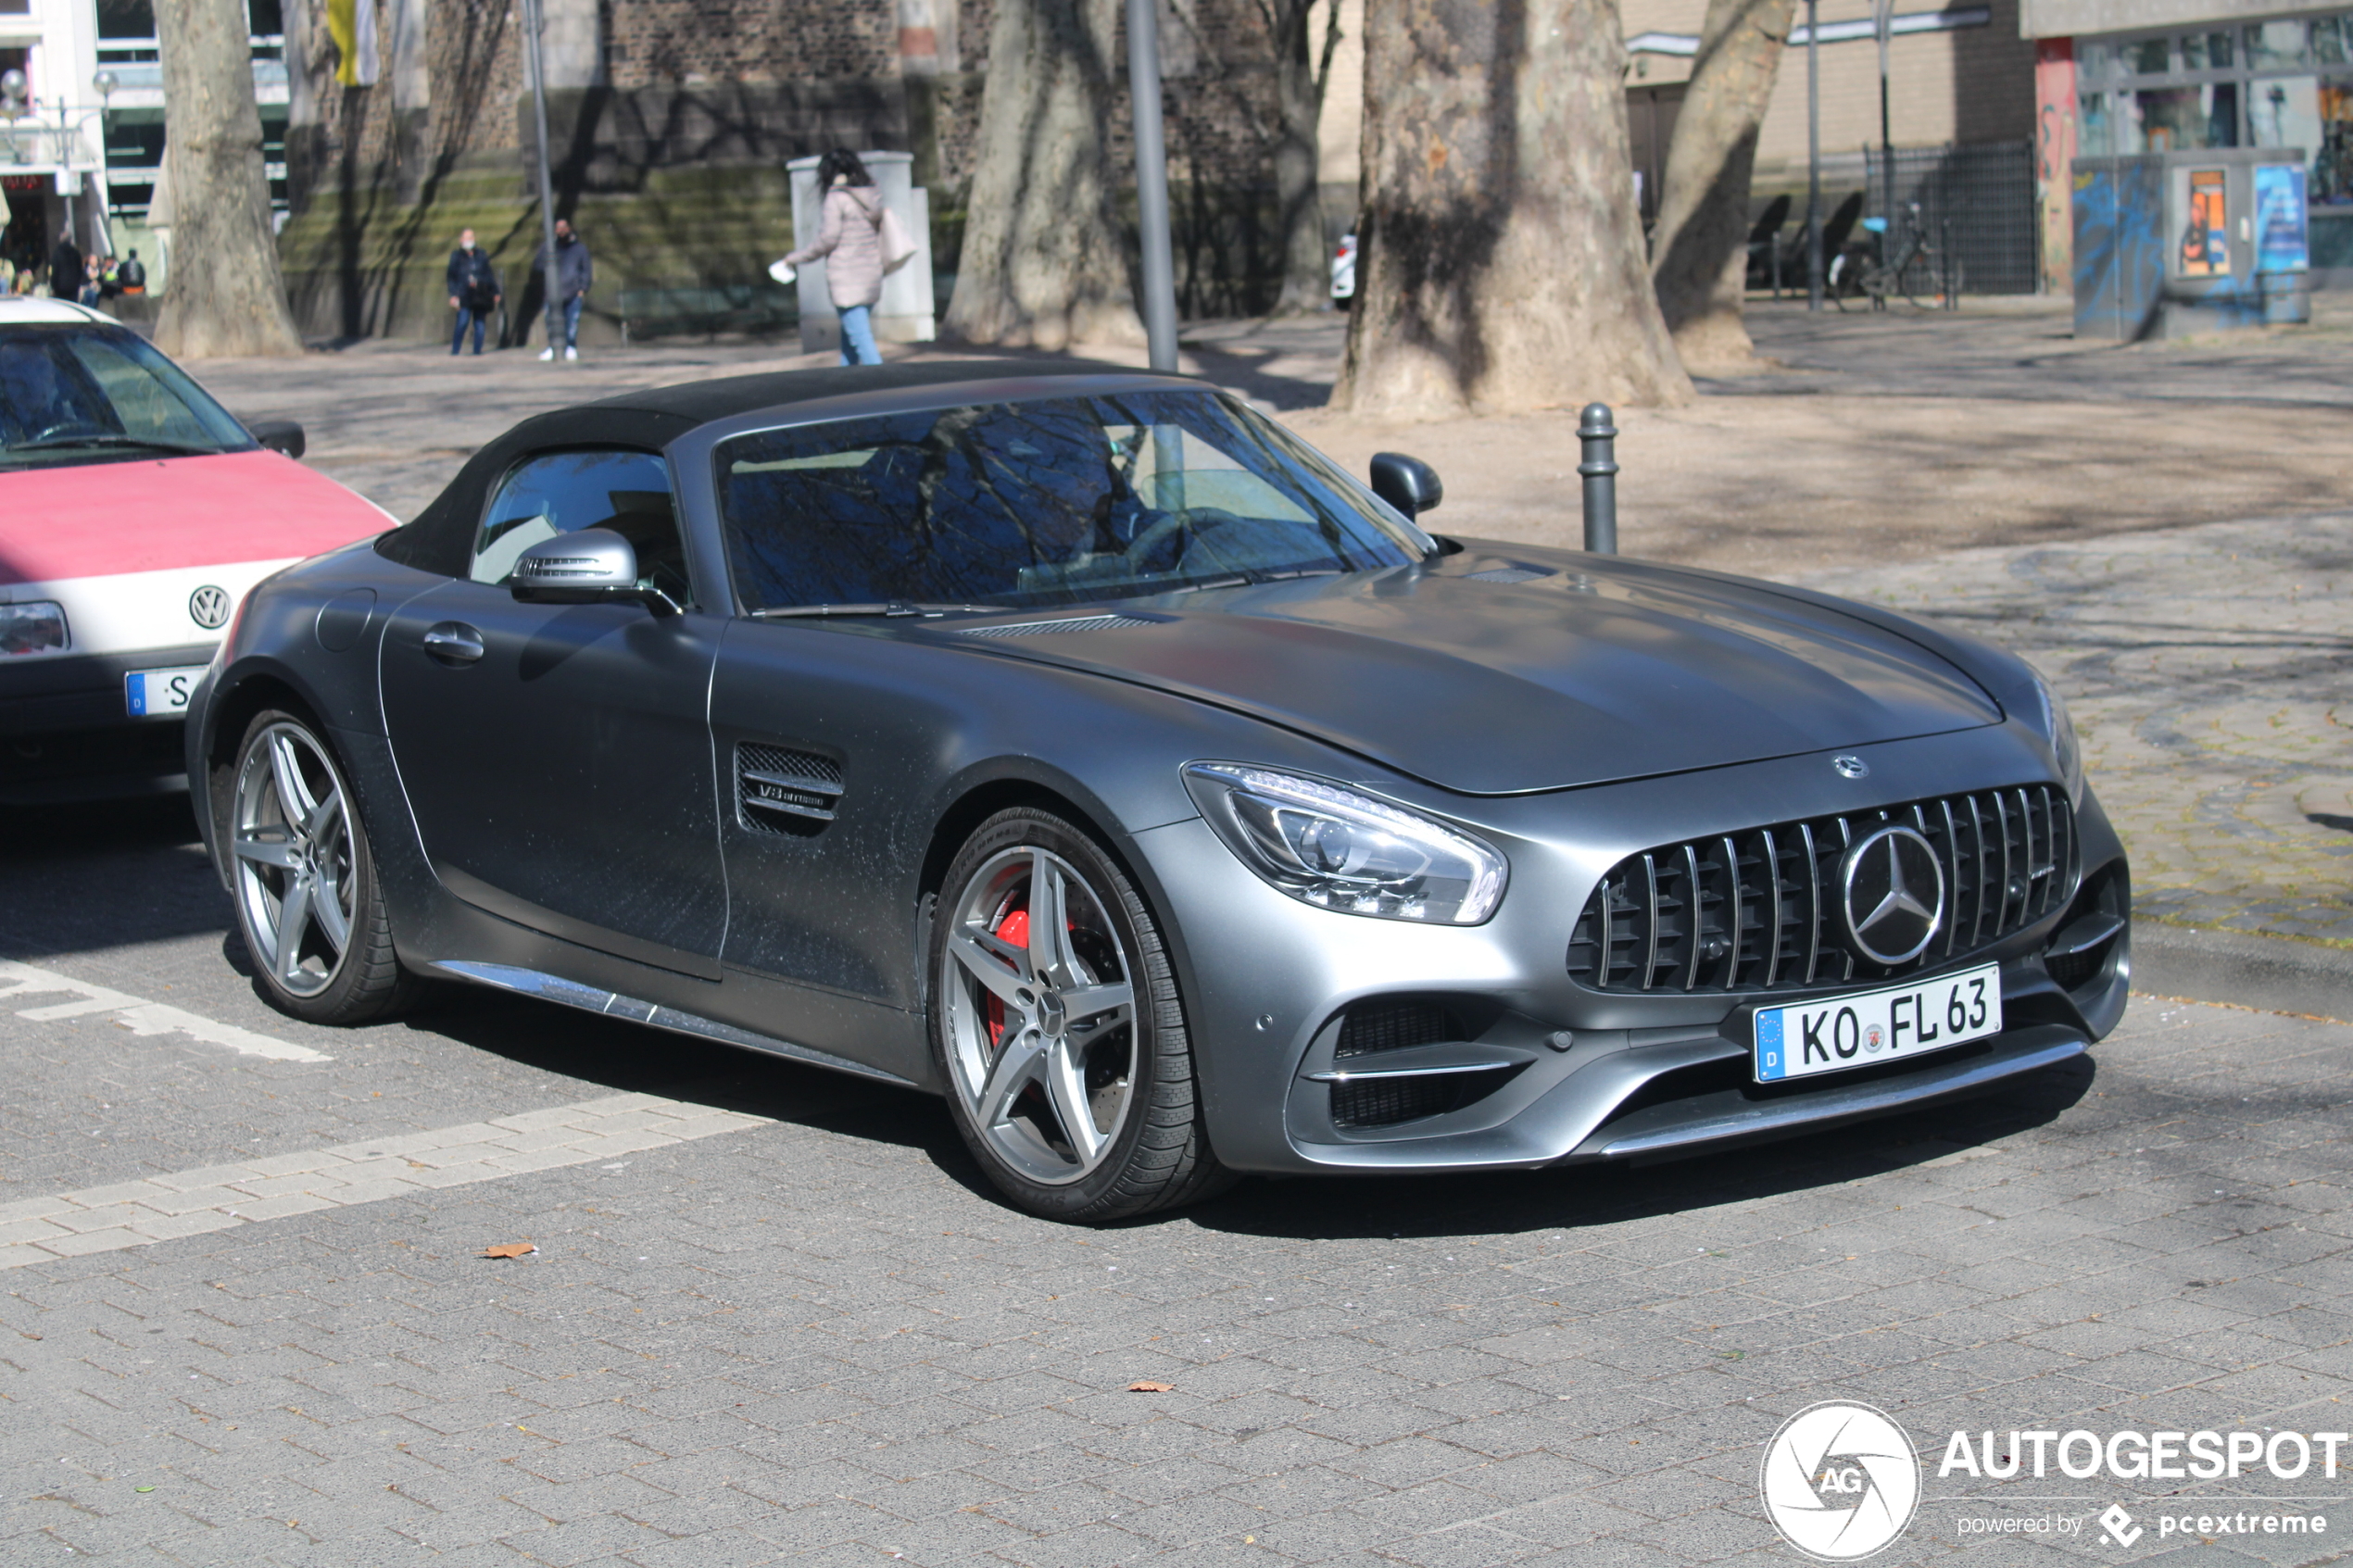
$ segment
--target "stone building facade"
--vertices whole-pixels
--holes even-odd
[[[591,242],[599,272],[583,333],[610,339],[664,319],[664,305],[683,299],[757,304],[768,263],[792,245],[785,162],[837,145],[912,152],[917,182],[929,187],[942,289],[950,284],[988,57],[993,0],[543,0],[555,206]],[[375,0],[383,58],[340,73],[321,0],[286,0],[290,216],[280,243],[298,320],[316,335],[429,337],[447,330],[441,269],[459,230],[473,227],[508,280],[510,341],[523,341],[536,308],[527,283],[539,236],[534,123],[519,0]],[[1274,77],[1266,16],[1255,0],[1175,0],[1164,6],[1162,53],[1182,305],[1194,315],[1263,308],[1279,279],[1272,172]],[[1123,71],[1108,142],[1124,171],[1131,144]]]

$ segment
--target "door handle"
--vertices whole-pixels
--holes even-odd
[[[439,662],[453,666],[471,664],[482,659],[485,650],[481,633],[473,627],[459,621],[445,621],[433,626],[424,633],[422,642],[425,652]]]

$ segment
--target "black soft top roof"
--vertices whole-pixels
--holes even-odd
[[[729,377],[635,391],[527,418],[475,452],[440,495],[409,523],[382,536],[376,547],[388,559],[446,575],[461,576],[466,572],[476,530],[490,488],[518,459],[537,452],[576,447],[614,446],[658,452],[691,430],[724,419],[856,395],[923,391],[963,383],[1062,377],[1143,374],[1132,368],[1090,361],[1001,358],[794,370]]]

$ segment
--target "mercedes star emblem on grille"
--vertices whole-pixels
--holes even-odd
[[[1853,755],[1842,755],[1832,758],[1832,767],[1840,776],[1851,780],[1858,780],[1868,776],[1869,772],[1869,765],[1860,758]]]
[[[1840,871],[1841,902],[1849,943],[1858,956],[1881,965],[1898,966],[1920,956],[1942,927],[1946,892],[1943,864],[1926,838],[1913,828],[1890,823],[1866,835],[1848,849]]]
[[[188,603],[189,613],[195,623],[206,630],[217,630],[225,624],[230,616],[232,602],[230,595],[219,586],[208,584],[195,589]]]

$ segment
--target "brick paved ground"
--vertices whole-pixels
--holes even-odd
[[[274,1035],[333,1060],[273,1060],[178,1035],[137,1035],[105,1014],[41,1022],[0,1012],[10,1099],[48,1098],[57,1147],[8,1139],[9,1197],[292,1154],[358,1126],[373,1140],[592,1099],[624,1080],[763,1123],[599,1161],[370,1200],[94,1256],[29,1261],[0,1277],[0,1556],[202,1564],[925,1562],[1785,1563],[1753,1491],[1762,1442],[1786,1414],[1824,1397],[1879,1404],[1933,1454],[1950,1430],[2150,1426],[2345,1429],[2353,1408],[2353,1288],[2345,1190],[2353,1027],[2189,1005],[2143,1004],[2096,1060],[1974,1107],[1690,1164],[1626,1173],[1362,1183],[1260,1182],[1181,1217],[1091,1234],[1013,1215],[984,1191],[935,1102],[525,1004],[485,999],[401,1025],[335,1035],[264,1015]],[[2153,1558],[2154,1535],[2129,1552],[1960,1538],[1960,1519],[2151,1509],[2129,1486],[2089,1501],[2060,1478],[2006,1488],[1931,1477],[1919,1520],[1887,1562]],[[53,955],[48,967],[118,986],[219,949],[194,935],[132,956]],[[2262,1538],[2217,1562],[2332,1561],[2344,1540]],[[183,1007],[226,1016],[251,998],[222,982],[177,985]],[[2343,1480],[2233,1489],[2311,1496],[2353,1505]],[[484,1246],[528,1239],[540,1252],[514,1262],[477,1258]]]
[[[1674,1167],[1440,1180],[1253,1183],[1188,1214],[1094,1233],[1013,1215],[981,1184],[934,1101],[516,999],[454,994],[411,1021],[341,1034],[305,1027],[259,1004],[183,816],[164,807],[20,817],[0,847],[0,1210],[37,1229],[0,1234],[0,1560],[217,1564],[925,1562],[1790,1563],[1755,1499],[1764,1440],[1787,1414],[1825,1397],[1880,1404],[1933,1457],[1950,1431],[2353,1428],[2353,1283],[2346,1198],[2353,1026],[2145,998],[2093,1061],[1969,1107]],[[1795,571],[1845,552],[1843,587],[1954,616],[2044,659],[2079,700],[2098,776],[2169,913],[2332,931],[2340,712],[2342,515],[2189,529],[2272,495],[2311,513],[2338,458],[2311,433],[2342,416],[2334,337],[2022,365],[2032,312],[1984,323],[1780,323],[1793,399],[1742,387],[1653,431],[1654,471],[1688,451],[1685,497],[1722,496],[1745,452],[1802,498],[1768,530]],[[2217,1485],[1938,1479],[1905,1540],[1875,1562],[2322,1563],[2353,1552],[2353,1480]],[[240,408],[311,418],[328,467],[396,503],[422,499],[484,433],[557,396],[742,367],[759,353],[672,348],[526,383],[521,364],[472,383],[409,350],[208,373]],[[2104,490],[2070,519],[1985,482],[1960,444],[1970,409],[2010,408],[2025,377],[2067,396],[2037,418],[2125,458],[2168,427],[2124,407],[2187,366],[2236,401],[2240,445]],[[1557,530],[1556,423],[1440,433],[1461,477],[1448,521],[1468,533]],[[1946,371],[1952,469],[1905,479],[1931,516],[1815,472],[1837,454],[1775,444],[1883,408],[1911,423],[1870,459],[1930,449]],[[1302,402],[1330,332],[1313,326],[1227,346],[1221,363],[1268,402]],[[2156,1516],[2190,1509],[2329,1515],[2322,1537],[2161,1537]],[[1659,553],[1736,566],[1743,514],[1696,507]],[[192,1191],[233,1225],[149,1240],[134,1214]],[[2148,1527],[2129,1549],[2102,1544],[2087,1518],[2119,1500]],[[1961,1534],[2005,1516],[2079,1525],[2056,1539]],[[257,1220],[246,1200],[321,1205]],[[52,1231],[113,1244],[82,1257]]]

